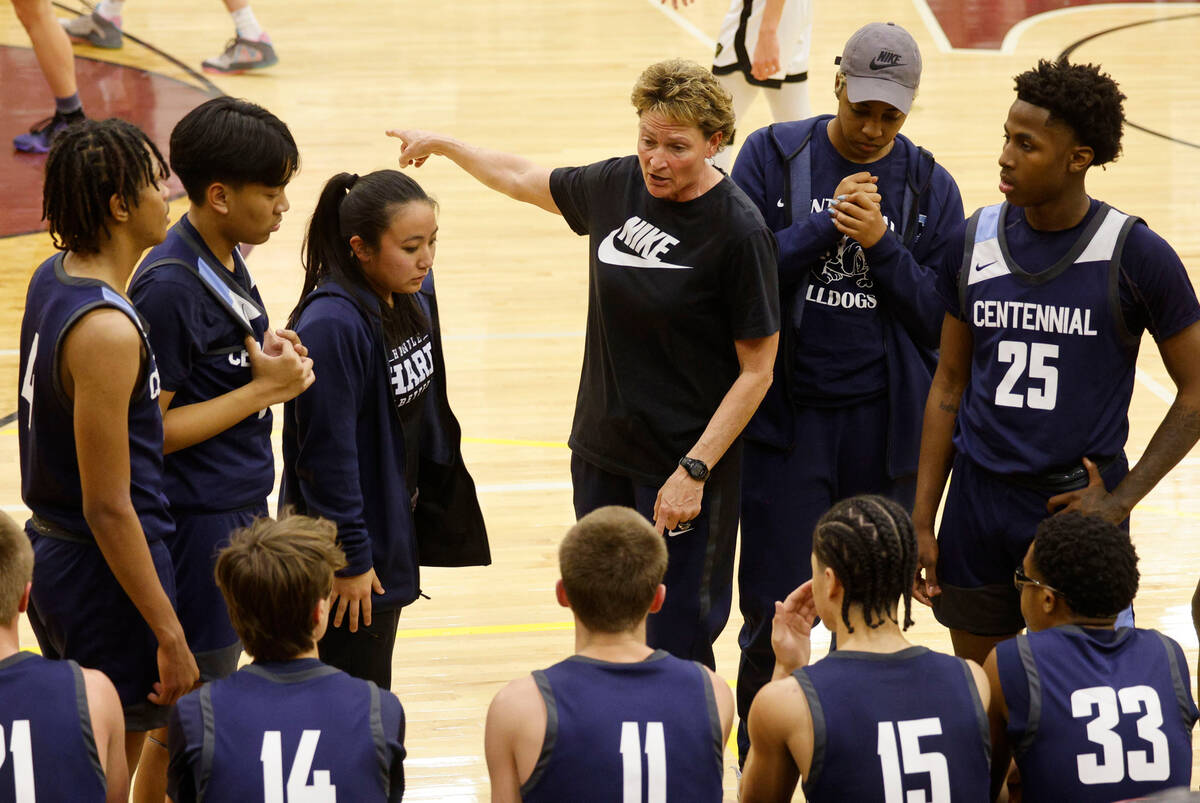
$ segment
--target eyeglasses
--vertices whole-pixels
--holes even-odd
[[[1052,592],[1065,599],[1065,595],[1060,591],[1045,583],[1027,576],[1020,565],[1014,570],[1013,583],[1017,591],[1021,592],[1026,584],[1037,586]]]

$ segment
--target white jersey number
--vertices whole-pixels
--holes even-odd
[[[641,757],[643,750],[640,738],[639,723],[625,720],[622,724],[619,750],[622,756],[623,776],[623,803],[639,803],[643,800],[642,767]],[[646,737],[644,749],[647,761],[647,782],[648,792],[645,799],[648,803],[666,803],[667,791],[664,726],[662,722],[647,722],[646,727]]]
[[[1079,781],[1090,785],[1122,782],[1126,777],[1133,781],[1165,781],[1170,775],[1170,759],[1167,738],[1160,728],[1163,723],[1161,706],[1157,693],[1151,686],[1139,685],[1115,690],[1110,687],[1093,687],[1076,690],[1071,696],[1072,716],[1076,718],[1095,716],[1087,724],[1087,740],[1101,746],[1101,756],[1082,754],[1076,757]],[[1138,736],[1152,746],[1152,752],[1141,750],[1125,751],[1120,735],[1113,731],[1122,714],[1144,713],[1137,721]]]
[[[30,720],[14,720],[11,725],[9,743],[6,750],[4,727],[0,726],[0,768],[5,762],[9,751],[12,755],[12,767],[15,789],[14,803],[35,803],[35,791],[30,726]]]
[[[1040,410],[1054,410],[1057,402],[1058,370],[1046,361],[1057,359],[1059,355],[1059,345],[1040,343],[1028,344],[1022,341],[1000,341],[997,347],[997,361],[1011,365],[996,389],[995,402],[998,406],[1017,408],[1027,407]],[[1030,380],[1041,380],[1042,388],[1030,386],[1024,395],[1012,392],[1018,380],[1025,375],[1027,366]]]
[[[336,787],[330,783],[330,774],[328,770],[311,770],[315,751],[320,735],[320,730],[303,730],[302,735],[288,775],[285,800],[283,776],[283,763],[280,731],[264,731],[260,758],[263,768],[264,803],[301,803],[336,803]],[[311,771],[312,783],[308,782]]]
[[[921,753],[919,741],[922,736],[941,735],[942,730],[939,717],[894,722],[888,721],[878,723],[877,753],[880,758],[886,803],[950,803],[950,788],[947,759],[941,752]],[[905,796],[902,780],[901,759],[903,763],[903,774],[927,773],[930,777],[931,787],[931,798],[926,798],[924,790],[911,790]],[[899,737],[899,749],[897,743],[897,733]]]
[[[27,365],[25,375],[22,381],[20,395],[27,403],[29,407],[29,416],[26,423],[27,429],[32,429],[34,387],[34,369],[39,339],[39,333],[35,332],[27,358]]]

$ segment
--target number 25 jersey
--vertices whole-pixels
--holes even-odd
[[[982,467],[998,473],[1036,474],[1059,468],[1077,467],[1082,457],[1111,458],[1121,454],[1128,433],[1127,413],[1132,392],[1140,332],[1132,334],[1124,319],[1118,297],[1118,280],[1124,243],[1137,220],[1103,204],[1085,219],[1069,249],[1052,264],[1017,264],[1007,241],[1011,217],[1007,203],[978,209],[967,226],[966,254],[959,277],[959,309],[973,336],[971,376],[963,397],[954,446]],[[1012,226],[1027,226],[1023,218]]]

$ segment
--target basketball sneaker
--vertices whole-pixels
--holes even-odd
[[[276,64],[279,60],[269,38],[265,33],[257,40],[246,39],[238,36],[228,42],[223,53],[215,58],[203,60],[202,67],[206,72],[226,74],[240,74],[248,71],[266,68]]]
[[[81,110],[68,114],[58,113],[35,124],[28,133],[22,134],[14,138],[13,143],[14,147],[17,151],[31,153],[47,153],[50,149],[53,139],[70,125],[86,118]]]
[[[92,14],[61,21],[63,27],[74,42],[88,44],[97,48],[112,49],[120,49],[123,45],[123,36],[121,28],[121,19],[109,20],[93,10]]]

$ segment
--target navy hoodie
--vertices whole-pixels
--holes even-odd
[[[923,411],[930,387],[945,309],[936,291],[936,265],[950,233],[963,222],[961,193],[949,173],[908,139],[898,133],[893,147],[905,155],[909,166],[904,218],[897,231],[889,230],[877,244],[865,251],[881,302],[888,387],[889,417],[888,471],[893,478],[911,474],[917,469]],[[743,435],[749,440],[782,449],[792,449],[795,408],[791,386],[796,344],[793,323],[800,320],[813,262],[820,258],[837,231],[825,210],[810,214],[811,198],[801,196],[811,156],[810,137],[825,136],[824,127],[831,114],[805,120],[772,125],[752,133],[740,151],[731,177],[760,209],[778,242],[781,313],[781,340],[775,367],[775,380]]]
[[[313,360],[317,379],[303,394],[285,404],[282,448],[284,465],[279,507],[292,506],[297,513],[328,518],[338,525],[338,540],[349,563],[338,575],[355,577],[373,567],[386,593],[372,597],[375,610],[393,610],[413,602],[419,594],[419,567],[410,489],[405,477],[406,457],[402,425],[394,407],[387,353],[380,317],[367,312],[376,308],[379,301],[366,289],[350,288],[328,279],[305,298],[295,328]]]

